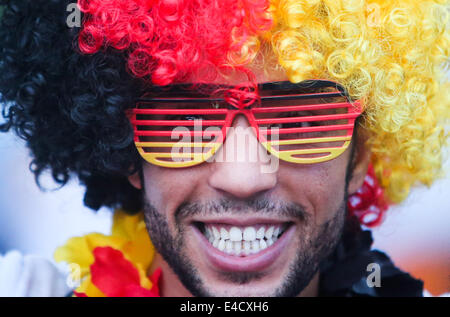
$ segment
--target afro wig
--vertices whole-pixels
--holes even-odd
[[[83,14],[82,28],[69,28],[66,24],[68,0],[0,1],[4,8],[0,29],[0,90],[5,122],[0,128],[5,131],[11,128],[26,141],[33,155],[32,169],[37,179],[44,170],[50,170],[56,182],[63,185],[75,174],[86,188],[85,204],[95,210],[103,206],[123,208],[136,213],[141,207],[141,194],[128,183],[127,177],[141,168],[141,161],[133,143],[133,131],[125,113],[128,108],[134,107],[134,100],[153,87],[191,80],[210,81],[231,69],[242,71],[252,80],[251,71],[257,64],[266,72],[281,68],[293,83],[314,78],[334,80],[343,85],[353,97],[364,100],[364,128],[369,131],[373,165],[378,179],[392,202],[401,202],[408,194],[411,186],[420,183],[430,185],[442,172],[443,148],[446,143],[445,125],[450,115],[448,81],[445,76],[449,60],[448,6],[446,1],[418,0],[391,1],[375,0],[163,0],[79,0],[78,5]]]

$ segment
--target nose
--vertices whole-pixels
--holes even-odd
[[[247,119],[242,115],[238,115],[235,119],[232,126],[226,136],[225,142],[216,154],[214,160],[211,164],[211,171],[208,181],[209,185],[216,190],[228,195],[243,199],[251,197],[274,188],[277,182],[277,172],[266,168],[273,158],[266,151],[262,145],[258,142],[256,137],[248,123]]]

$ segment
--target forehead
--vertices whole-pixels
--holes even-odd
[[[209,83],[221,85],[228,85],[232,86],[241,84],[248,83],[252,76],[256,83],[261,83],[277,81],[287,81],[288,78],[284,70],[279,66],[262,62],[259,62],[244,66],[246,68],[223,69],[219,70],[216,68],[205,68],[201,73],[206,75],[204,76],[192,74],[181,81],[177,83],[197,83],[195,82]]]

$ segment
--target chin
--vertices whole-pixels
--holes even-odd
[[[187,291],[194,296],[286,296],[291,297],[300,295],[310,283],[318,271],[320,262],[333,250],[339,238],[344,218],[344,208],[340,209],[333,218],[321,225],[316,225],[309,218],[299,217],[292,217],[290,213],[277,212],[276,216],[251,213],[208,213],[208,215],[199,212],[179,219],[169,226],[167,218],[149,205],[145,214],[150,236],[155,247],[170,267]],[[171,232],[170,227],[175,229]]]

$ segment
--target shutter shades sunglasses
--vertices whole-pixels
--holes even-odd
[[[324,162],[335,158],[342,154],[350,144],[356,119],[362,112],[360,100],[353,101],[343,87],[337,83],[325,80],[309,80],[296,84],[286,81],[259,84],[257,90],[246,87],[233,87],[213,85],[202,85],[197,89],[192,89],[192,85],[173,85],[168,88],[162,88],[148,96],[138,99],[135,108],[128,114],[134,129],[134,142],[141,156],[148,162],[159,166],[176,168],[193,166],[211,159],[225,141],[236,116],[241,115],[245,116],[253,132],[262,146],[272,155],[287,162],[305,164]]]

